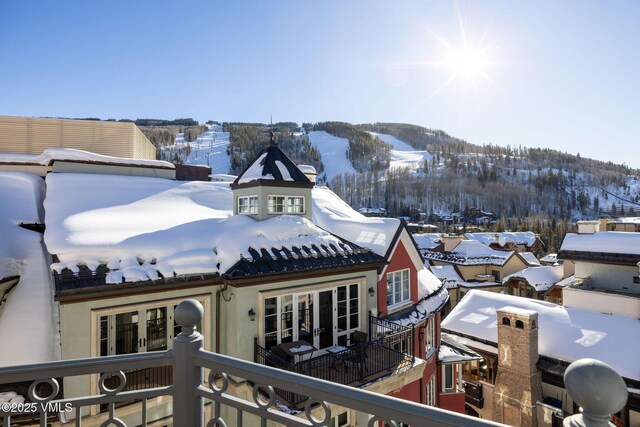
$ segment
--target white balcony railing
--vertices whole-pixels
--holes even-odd
[[[258,425],[266,426],[268,420],[290,426],[326,426],[332,418],[330,403],[365,414],[368,427],[377,426],[380,421],[392,427],[401,424],[424,427],[435,426],[487,426],[500,424],[363,390],[273,368],[202,350],[203,337],[195,329],[203,314],[202,306],[195,300],[187,300],[179,303],[174,317],[183,330],[174,340],[173,349],[168,351],[71,360],[48,363],[0,368],[0,384],[29,382],[28,399],[32,406],[23,406],[20,413],[8,411],[11,407],[0,405],[0,426],[26,425],[12,420],[23,418],[32,411],[37,424],[47,426],[47,418],[51,419],[50,409],[66,405],[75,409],[75,414],[90,413],[89,408],[98,404],[107,411],[100,420],[99,425],[127,427],[118,414],[126,409],[117,403],[141,401],[139,417],[132,425],[148,426],[148,400],[167,395],[172,399],[172,425],[179,427],[196,427],[252,424],[259,419]],[[124,390],[126,379],[124,371],[172,366],[173,385],[128,391]],[[65,398],[60,393],[60,378],[95,374],[98,378],[99,395]],[[310,397],[303,412],[296,415],[277,409],[275,388],[292,390]],[[252,385],[250,399],[244,399],[229,392],[230,383],[236,384],[240,378]],[[205,421],[205,402],[211,403],[211,419]],[[78,427],[88,418],[77,416],[73,422]],[[119,384],[111,389],[106,385],[114,383],[113,376],[119,378]],[[210,372],[206,384],[204,378],[205,368]]]

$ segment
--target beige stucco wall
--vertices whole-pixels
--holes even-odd
[[[247,360],[253,360],[254,354],[254,337],[259,337],[259,344],[263,344],[262,332],[264,328],[263,320],[264,314],[263,300],[266,297],[332,287],[347,284],[360,283],[360,324],[364,329],[370,309],[377,314],[377,307],[376,296],[370,296],[367,291],[369,287],[376,287],[377,278],[376,271],[372,269],[366,272],[358,272],[342,274],[327,275],[311,279],[302,279],[238,288],[230,287],[226,295],[234,294],[230,302],[222,302],[221,311],[221,353]],[[248,312],[252,308],[256,314],[256,320],[252,322],[249,318]]]
[[[277,196],[301,196],[305,198],[305,212],[303,216],[312,221],[311,192],[310,188],[293,187],[269,186],[262,185],[253,187],[234,189],[234,214],[237,214],[238,204],[238,197],[251,196],[258,196],[258,215],[250,215],[257,220],[263,220],[275,217],[282,214],[267,214],[268,195]]]
[[[632,296],[608,293],[595,290],[584,289],[569,287],[563,288],[563,305],[566,307],[578,308],[601,312],[607,314],[612,314],[629,317],[636,319],[640,319],[640,298]]]
[[[102,313],[106,313],[110,310],[134,311],[138,307],[150,304],[159,304],[164,301],[174,300],[178,301],[189,298],[197,298],[205,301],[205,321],[202,332],[205,338],[205,348],[210,350],[212,345],[215,317],[213,311],[213,303],[217,286],[158,292],[73,303],[60,303],[60,318],[62,359],[73,359],[99,356],[99,318]],[[65,377],[64,382],[65,397],[79,396],[97,393],[94,377],[93,382],[86,376],[80,377]]]
[[[640,284],[633,284],[633,277],[638,275],[639,271],[638,266],[618,265],[580,261],[575,261],[575,274],[576,278],[585,278],[590,277],[590,285],[596,288],[634,292],[640,295]]]
[[[5,116],[0,116],[0,153],[33,154],[37,155],[49,148],[68,148],[82,150],[109,156],[152,160],[156,160],[156,152],[154,147],[134,123],[126,122],[113,122],[82,120],[36,118]]]

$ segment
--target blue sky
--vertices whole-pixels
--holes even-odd
[[[406,122],[441,129],[476,144],[487,143],[547,147],[640,168],[640,1],[395,1],[228,1],[9,1],[0,1],[0,115],[120,118],[167,118],[192,117],[199,120],[242,121],[291,121]],[[473,65],[451,59],[457,52],[475,52]]]

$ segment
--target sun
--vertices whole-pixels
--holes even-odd
[[[490,65],[490,61],[486,54],[482,49],[465,47],[460,49],[452,49],[449,54],[445,62],[449,68],[453,76],[467,80],[474,80],[482,76],[486,76],[488,69]]]

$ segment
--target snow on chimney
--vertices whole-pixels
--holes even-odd
[[[316,182],[317,173],[316,168],[310,165],[297,165],[301,172],[303,172],[308,179],[313,183],[315,184]]]
[[[598,220],[595,220],[591,221],[579,221],[577,222],[578,228],[578,234],[594,234],[599,231],[600,225],[600,221]]]

